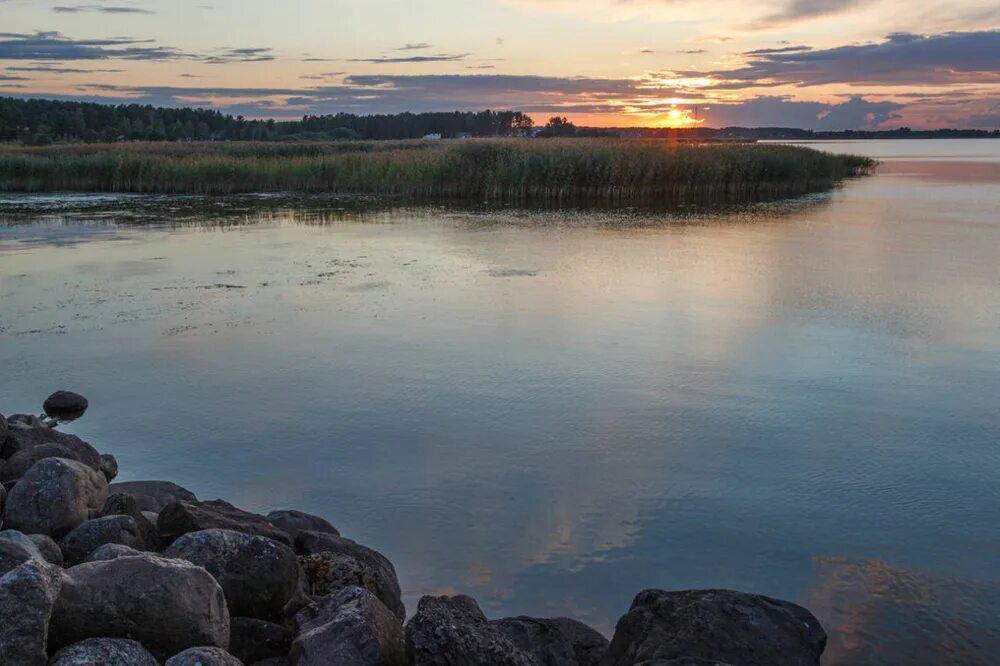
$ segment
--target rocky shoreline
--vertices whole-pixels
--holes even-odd
[[[566,618],[513,617],[489,621],[469,596],[424,596],[408,620],[394,566],[384,555],[344,537],[327,519],[289,509],[258,515],[220,500],[204,500],[171,481],[114,482],[119,470],[115,458],[58,429],[59,420],[81,416],[88,406],[82,396],[60,391],[44,402],[46,416],[16,415],[0,419],[0,664],[71,666],[230,666],[249,663],[261,666],[460,666],[616,666],[651,665],[818,666],[827,638],[817,619],[808,610],[783,600],[726,590],[641,591],[618,623],[611,641],[582,622]]]

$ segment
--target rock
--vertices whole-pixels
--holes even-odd
[[[494,666],[501,664],[512,666],[539,666],[539,662],[533,657],[521,651],[499,627],[488,622],[475,600],[465,595],[453,596],[425,596],[420,599],[417,612],[406,625],[406,639],[411,662],[415,666]]]
[[[403,630],[396,616],[369,591],[358,586],[349,586],[334,592],[299,612],[296,618],[299,633],[292,645],[288,660],[295,666],[323,666],[327,664],[342,666],[404,666],[407,662],[406,644]]]
[[[126,545],[111,543],[100,546],[87,555],[83,562],[91,562],[111,560],[121,557],[127,557],[139,555],[143,553]]]
[[[0,663],[21,666],[44,666],[47,661],[47,647],[50,616],[60,588],[61,578],[59,569],[32,558],[0,577]]]
[[[124,493],[115,493],[108,496],[100,512],[100,516],[122,515],[131,517],[135,522],[139,530],[143,546],[139,549],[146,550],[159,550],[159,537],[155,523],[150,521],[146,514],[139,509],[137,501],[134,496]]]
[[[331,524],[321,517],[294,510],[280,510],[270,512],[266,517],[269,522],[289,534],[290,538],[294,541],[300,531],[305,530],[331,534],[339,536],[339,531]]]
[[[641,661],[634,666],[736,666],[732,664],[725,664],[714,659],[700,659],[697,657],[679,657],[676,659],[654,659],[651,661]]]
[[[0,517],[2,514],[6,500],[7,492],[6,488],[2,485],[0,485]],[[2,469],[4,465],[4,461],[0,460],[0,473],[2,473]],[[2,526],[1,522],[0,526]]]
[[[43,534],[32,534],[27,536],[33,542],[44,559],[54,565],[61,567],[65,564],[61,549],[55,540],[48,536]]]
[[[88,518],[91,510],[100,508],[104,503],[107,492],[107,483],[102,475],[84,464],[63,458],[46,458],[34,464],[24,475],[9,494],[4,509],[4,525],[28,533],[38,533],[60,538]]]
[[[64,433],[49,427],[14,430],[8,440],[13,449],[2,470],[3,474],[0,478],[4,482],[20,478],[33,464],[42,459],[52,457],[64,458],[80,462],[96,470],[100,470],[100,455],[96,449],[78,437]]]
[[[268,620],[280,620],[285,606],[295,594],[299,584],[299,562],[291,548],[268,538],[224,529],[209,529],[180,535],[164,552],[165,557],[182,559],[202,567],[212,574],[224,591],[230,614]]]
[[[109,483],[117,477],[119,470],[117,459],[112,454],[101,454],[99,458],[99,469],[105,476]]]
[[[50,627],[50,648],[57,649],[89,637],[127,637],[140,641],[157,659],[164,659],[188,647],[203,646],[227,647],[229,640],[229,615],[222,589],[207,571],[186,561],[166,559],[147,554],[85,563],[68,569],[52,615]]]
[[[260,515],[241,510],[222,500],[203,501],[183,501],[173,502],[164,507],[159,514],[157,527],[164,544],[170,544],[178,537],[186,533],[216,528],[229,530],[241,533],[266,537],[291,547],[291,541],[287,533],[277,528]]]
[[[165,666],[243,666],[243,662],[233,656],[225,650],[217,647],[194,647],[186,650],[172,657],[165,662]]]
[[[289,666],[290,663],[287,658],[281,657],[275,657],[271,658],[252,663],[250,666]]]
[[[0,533],[0,576],[4,575],[30,560],[45,561],[34,542],[27,536],[20,532],[13,530],[5,530]]]
[[[317,557],[305,558],[302,563],[311,584],[311,593],[321,595],[345,586],[356,585],[369,590],[385,604],[402,622],[406,615],[396,572],[392,564],[386,557],[374,550],[361,545],[349,539],[332,534],[303,530],[296,537],[296,550],[300,555]]]
[[[6,440],[8,432],[8,428],[7,421],[3,414],[0,414],[0,445]]]
[[[61,420],[71,420],[79,418],[84,414],[88,407],[88,402],[86,398],[79,394],[73,392],[60,390],[50,395],[43,403],[43,410],[49,417]]]
[[[135,498],[140,510],[159,513],[165,505],[178,501],[187,501],[196,502],[197,498],[192,492],[174,483],[167,481],[133,481],[113,483],[109,487],[109,493],[123,493],[131,495]]]
[[[93,551],[104,544],[118,544],[141,550],[144,546],[143,540],[135,520],[127,515],[110,515],[86,521],[77,526],[59,542],[66,563],[71,566],[83,561]]]
[[[48,666],[159,666],[157,660],[139,643],[133,640],[118,638],[90,638],[74,644],[59,651],[53,656]]]
[[[497,620],[492,623],[505,633],[521,651],[534,656],[539,662],[548,666],[598,666],[607,650],[609,640],[591,627],[570,618],[541,619],[522,616]]]
[[[669,592],[652,589],[638,593],[627,614],[619,620],[604,663],[608,666],[629,666],[642,661],[696,658],[749,666],[818,666],[826,641],[826,635],[816,618],[807,610],[791,603],[759,595],[723,590],[700,590]]]
[[[292,641],[295,637],[294,633],[285,626],[253,618],[239,617],[232,617],[230,627],[230,640],[229,653],[246,663],[252,663],[276,657],[285,658],[290,650]]]

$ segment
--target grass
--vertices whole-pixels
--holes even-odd
[[[863,157],[830,154],[806,148],[768,144],[680,144],[651,140],[593,139],[487,139],[455,141],[345,142],[310,144],[247,143],[145,143],[61,146],[38,148],[0,147],[0,191],[35,192],[59,191],[222,194],[273,191],[349,193],[530,203],[595,202],[622,204],[694,200],[762,200],[830,189],[843,179],[869,173],[875,162]]]

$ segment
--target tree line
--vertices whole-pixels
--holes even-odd
[[[207,109],[169,108],[135,104],[108,105],[95,103],[0,97],[0,141],[16,141],[36,145],[69,142],[248,140],[265,141],[301,139],[327,140],[336,139],[410,139],[439,134],[443,138],[466,136],[511,136],[528,134],[532,131],[533,120],[519,111],[444,112],[361,115],[343,113],[305,117],[295,121],[252,120]]]

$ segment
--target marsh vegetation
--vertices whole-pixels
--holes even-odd
[[[792,146],[748,144],[682,144],[651,140],[593,139],[479,139],[455,141],[343,142],[317,143],[138,143],[0,148],[0,191],[38,192],[61,191],[221,194],[276,191],[358,193],[420,198],[474,199],[501,202],[558,202],[591,201],[620,204],[666,201],[767,199],[829,189],[842,180],[867,173],[875,163],[868,158],[833,154]]]

